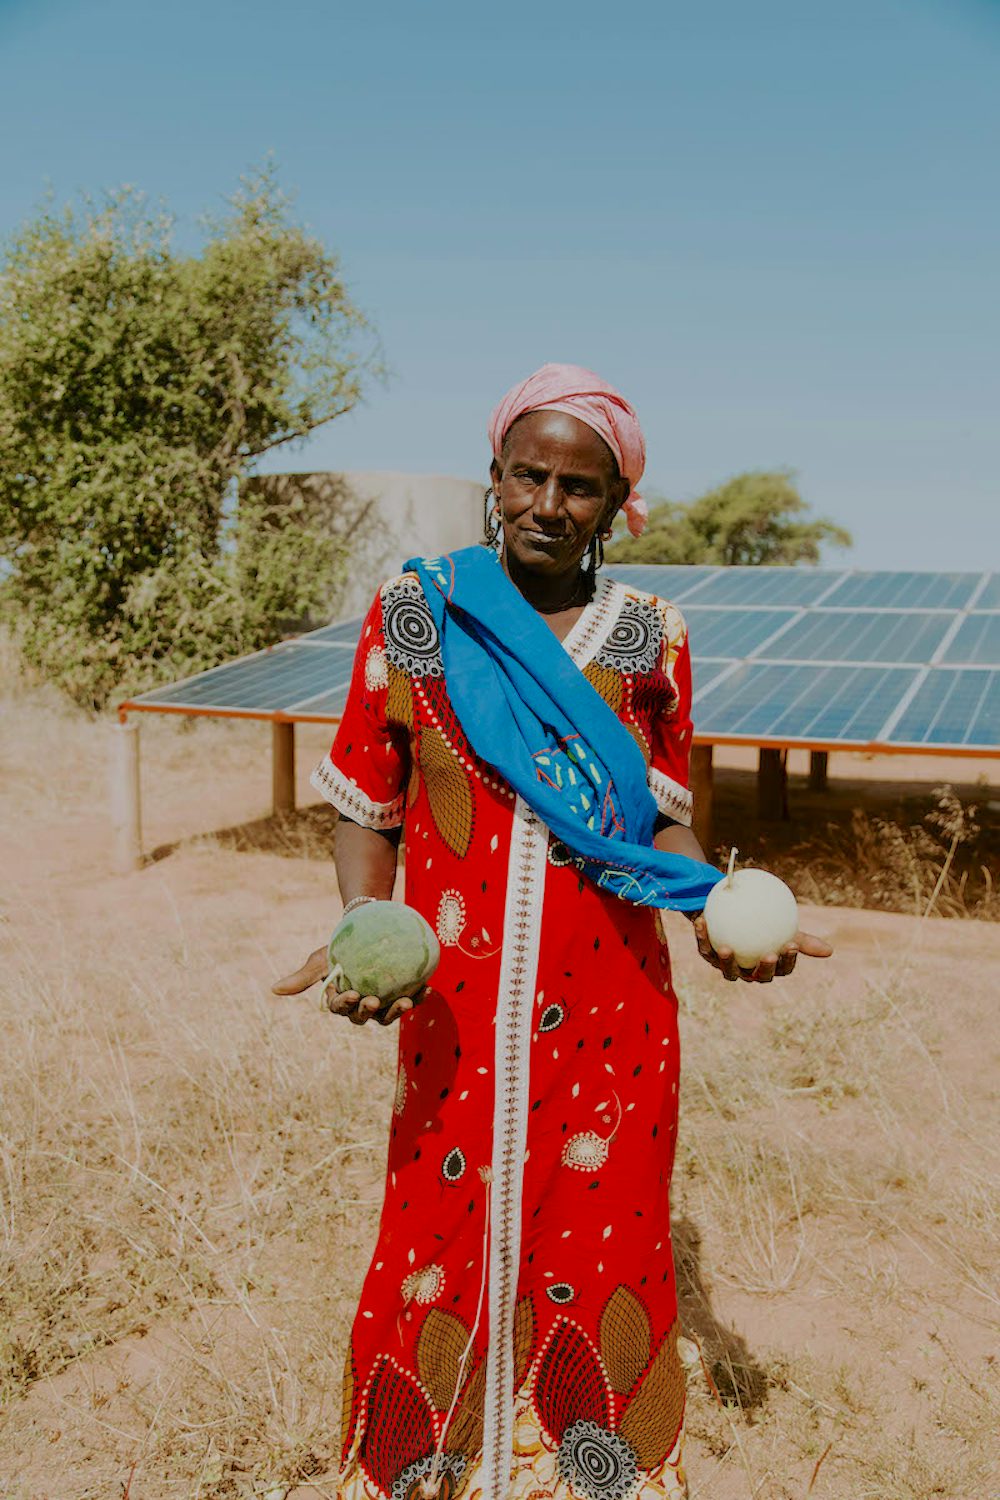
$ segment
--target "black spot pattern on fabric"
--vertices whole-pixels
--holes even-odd
[[[414,1065],[419,1066],[422,1060],[422,1052],[417,1052],[414,1057]]]
[[[646,1285],[648,1277],[644,1274],[640,1279],[640,1285]]]
[[[597,1179],[588,1184],[588,1190],[592,1191],[598,1189],[600,1185],[600,1181]]]
[[[439,1096],[440,1099],[443,1100],[449,1096],[450,1090],[447,1086],[440,1091]]]
[[[418,1161],[420,1158],[422,1153],[419,1145],[415,1150],[413,1156],[413,1161]]]
[[[533,1102],[531,1106],[532,1113],[533,1112],[537,1111],[541,1104],[541,1100],[540,1099]]]
[[[623,945],[628,948],[629,945],[629,937],[627,933],[623,937]]]
[[[461,1049],[460,1045],[456,1045],[454,1050],[454,1054],[457,1059],[461,1057]]]
[[[475,1206],[475,1200],[470,1200],[467,1206],[467,1212],[471,1214],[474,1210]]]
[[[600,944],[600,940],[599,936],[595,936],[593,946],[595,951],[599,950]]]
[[[408,1207],[408,1200],[407,1200],[403,1202],[401,1206],[403,1211],[404,1210]]]
[[[652,1128],[652,1136],[655,1140],[658,1134],[658,1124],[654,1124]]]
[[[460,992],[464,989],[466,981],[462,980],[456,984],[455,989],[456,993]]]
[[[534,1257],[534,1252],[530,1252],[527,1257],[528,1264],[532,1264]]]
[[[571,971],[564,971],[564,977],[571,978],[573,977]]]
[[[640,1062],[633,1070],[633,1077],[638,1077],[642,1070],[642,1065]]]
[[[538,1216],[541,1210],[541,1205],[539,1204],[533,1211],[532,1216],[533,1218]]]
[[[611,1035],[604,1038],[602,1045],[602,1049],[608,1049],[612,1044],[612,1039]]]
[[[461,1293],[455,1293],[452,1298],[453,1305],[457,1303],[461,1300]]]
[[[644,1022],[645,1035],[646,1033],[647,1037],[650,1033],[650,1026],[648,1020]]]
[[[577,1049],[579,1050],[583,1048],[585,1044],[585,1039],[579,1038],[577,1043]]]
[[[647,956],[644,955],[640,962],[640,969],[643,970],[646,968],[647,962]]]
[[[561,1126],[561,1133],[565,1133],[568,1127],[567,1122],[563,1122]]]

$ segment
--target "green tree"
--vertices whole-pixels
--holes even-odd
[[[19,233],[0,266],[0,554],[6,566],[0,601],[27,660],[83,703],[99,708],[113,693],[190,672],[278,639],[285,627],[331,596],[331,579],[344,562],[344,539],[304,525],[301,515],[262,514],[259,500],[237,501],[238,483],[259,456],[352,409],[378,365],[374,336],[348,294],[335,257],[295,222],[269,168],[244,181],[221,220],[206,222],[200,252],[180,254],[173,247],[173,221],[126,188],[99,207],[45,211]]]
[[[624,537],[609,545],[606,558],[611,562],[737,565],[818,563],[823,542],[842,547],[851,545],[851,534],[827,519],[808,517],[808,508],[787,471],[753,471],[738,475],[686,505],[669,501],[651,504],[648,530],[639,538]]]

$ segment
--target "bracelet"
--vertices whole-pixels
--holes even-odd
[[[369,895],[359,895],[346,904],[343,909],[343,915],[345,916],[354,908],[363,903],[376,901],[379,898]]]

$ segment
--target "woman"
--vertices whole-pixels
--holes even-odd
[[[685,1494],[681,1455],[684,1391],[667,1202],[677,1127],[678,1035],[669,961],[648,905],[674,905],[696,916],[717,876],[689,828],[690,668],[684,620],[669,603],[599,575],[602,545],[620,508],[637,535],[646,515],[635,488],[644,467],[643,437],[631,406],[599,377],[573,366],[546,366],[505,396],[493,416],[489,536],[501,558],[479,548],[416,564],[381,588],[363,626],[348,704],[330,753],[313,782],[340,811],[334,850],[344,907],[392,894],[399,829],[406,822],[406,898],[437,930],[443,958],[425,994],[382,1008],[379,997],[339,994],[330,1006],[356,1023],[400,1021],[398,1071],[381,1230],[354,1324],[345,1370],[340,1496],[488,1500],[550,1496],[605,1500]],[[797,950],[823,956],[826,945],[804,936],[740,977],[764,982],[793,968]],[[325,976],[323,949],[276,990],[294,994]],[[730,978],[739,976],[732,953],[713,953],[702,922],[694,922],[701,952]]]

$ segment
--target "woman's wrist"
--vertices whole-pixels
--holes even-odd
[[[352,910],[362,904],[378,900],[378,898],[369,894],[361,894],[351,899],[343,908],[343,915],[347,915]]]

